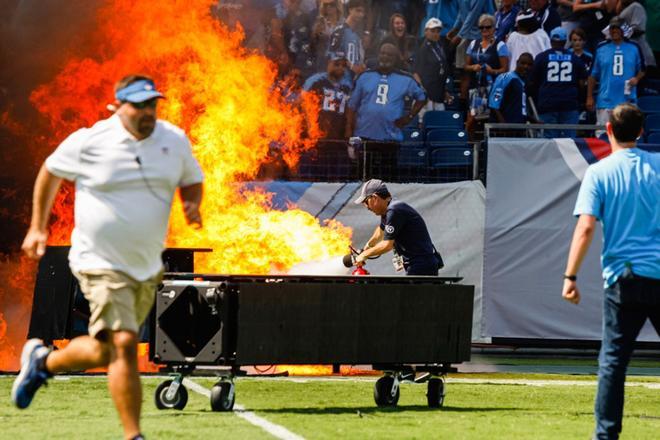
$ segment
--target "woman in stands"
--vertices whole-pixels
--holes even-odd
[[[389,31],[374,49],[376,53],[377,53],[381,45],[387,43],[394,44],[400,51],[402,59],[402,63],[401,68],[406,71],[411,71],[413,58],[415,52],[417,40],[413,35],[407,33],[407,23],[404,16],[399,13],[394,13],[390,18]]]
[[[481,41],[477,40],[472,41],[468,47],[466,57],[465,71],[471,74],[471,88],[469,92],[469,110],[466,122],[466,127],[471,138],[476,120],[483,116],[487,118],[489,114],[487,102],[491,86],[496,76],[508,70],[509,60],[509,52],[505,43],[501,41],[497,42],[495,38],[495,19],[492,15],[484,14],[479,17],[478,25],[481,35]]]

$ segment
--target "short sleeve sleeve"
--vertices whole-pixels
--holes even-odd
[[[596,174],[593,170],[593,167],[589,167],[584,176],[578,195],[573,215],[578,216],[585,214],[594,216],[598,219],[602,218],[603,201],[601,195]]]
[[[185,137],[185,147],[183,159],[184,163],[182,175],[178,185],[179,186],[183,187],[203,182],[203,174],[201,168],[192,153],[190,143],[187,137]]]
[[[410,77],[408,88],[408,95],[412,97],[417,101],[422,101],[427,99],[426,92],[422,87],[414,78]]]
[[[73,133],[62,142],[50,156],[46,159],[45,164],[47,170],[55,176],[71,181],[75,181],[80,174],[81,170],[80,161],[82,148],[87,137],[87,129],[82,129]]]
[[[386,240],[394,240],[399,234],[405,224],[405,218],[399,213],[393,209],[389,209],[386,214],[383,228],[384,232],[383,239]]]
[[[499,42],[497,48],[498,56],[501,57],[510,57],[510,54],[508,48],[506,44],[502,42]]]

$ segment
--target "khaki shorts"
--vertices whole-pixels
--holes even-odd
[[[162,281],[163,271],[148,280],[140,282],[122,272],[111,270],[85,270],[73,273],[79,281],[82,292],[89,303],[91,312],[88,329],[90,336],[95,337],[103,330],[110,330],[115,331],[122,330],[131,331],[137,333],[140,326],[149,313],[154,302],[157,286]]]

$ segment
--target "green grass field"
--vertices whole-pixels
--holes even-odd
[[[300,436],[311,439],[353,438],[358,439],[413,438],[482,439],[587,439],[592,431],[592,409],[596,382],[585,385],[552,384],[553,380],[574,381],[575,376],[523,375],[453,375],[458,382],[448,384],[445,406],[441,409],[429,409],[426,404],[425,385],[403,383],[398,408],[379,409],[374,405],[372,394],[375,378],[328,380],[321,378],[298,380],[260,378],[238,379],[236,383],[236,402],[255,414]],[[20,412],[8,401],[13,377],[1,377],[0,392],[5,397],[0,405],[0,437],[7,439],[80,438],[121,439],[120,426],[107,391],[105,377],[76,377],[66,380],[51,380],[48,387],[39,391],[31,407]],[[241,439],[270,438],[269,434],[233,413],[212,413],[207,397],[190,390],[188,406],[182,411],[158,411],[153,404],[153,392],[163,378],[144,377],[143,431],[151,439],[220,437]],[[627,387],[623,439],[657,439],[660,434],[660,388]],[[543,386],[459,382],[465,378],[548,380]],[[207,388],[214,384],[213,378],[193,378],[195,382]],[[656,377],[630,381],[660,384]]]

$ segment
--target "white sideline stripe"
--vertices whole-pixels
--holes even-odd
[[[537,386],[541,387],[546,386],[597,386],[597,380],[584,380],[568,381],[569,380],[514,379],[484,378],[486,379],[452,378],[451,376],[446,379],[447,383],[468,384],[520,385]],[[358,377],[353,376],[349,377],[257,377],[241,378],[241,380],[272,381],[283,381],[296,383],[319,382],[344,382],[348,381],[361,382],[375,382],[379,377]],[[72,379],[107,379],[107,375],[96,375],[92,376],[76,375],[56,375],[52,380],[61,380],[66,381]],[[634,382],[626,381],[625,387],[641,387],[649,389],[660,389],[660,382]],[[210,391],[194,382],[188,379],[183,379],[193,389],[194,386],[199,387],[197,392],[210,398]],[[159,380],[172,378],[170,376],[142,376],[143,380],[157,379]],[[0,375],[0,378],[15,378],[15,375]],[[208,379],[214,379],[216,376],[209,376]]]
[[[585,173],[589,165],[580,152],[578,147],[572,139],[554,139],[555,142],[564,160],[571,171],[579,181],[582,181]]]
[[[234,404],[234,414],[252,424],[260,428],[275,437],[284,440],[304,440],[304,438],[290,431],[284,427],[273,423],[263,418],[258,416],[254,413],[245,409],[242,405]],[[209,398],[212,392],[204,387],[189,379],[185,378],[182,383],[192,390]]]

